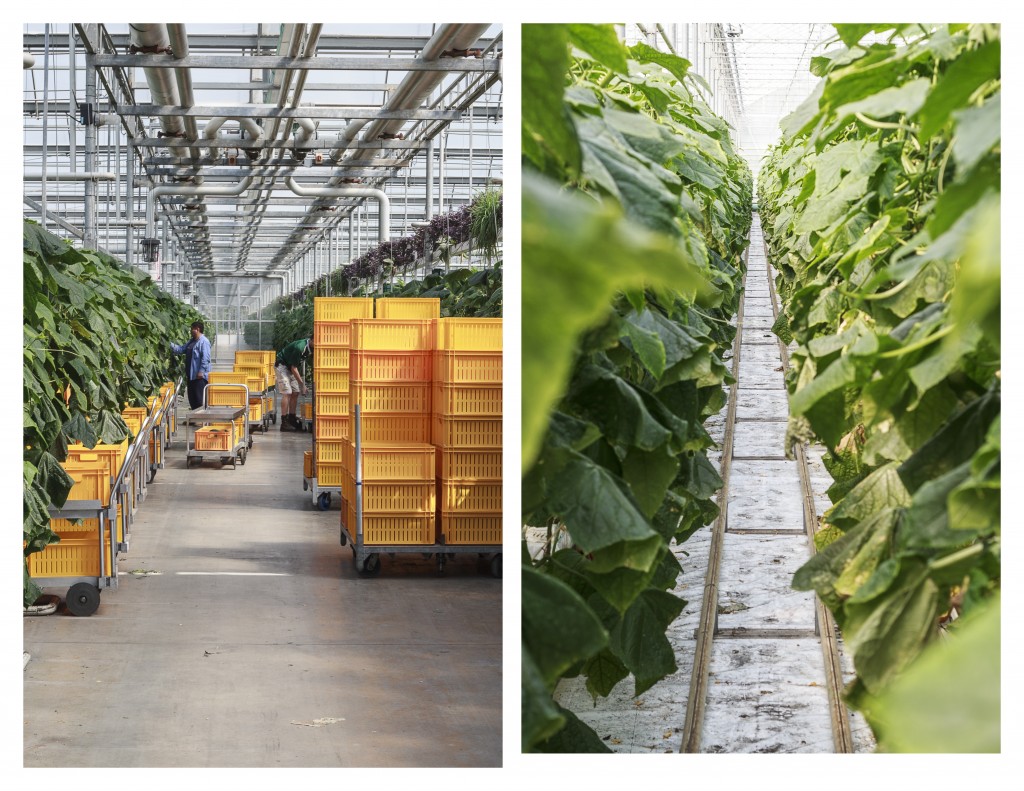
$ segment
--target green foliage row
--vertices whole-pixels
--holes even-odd
[[[828,492],[834,504],[824,517],[835,540],[795,574],[794,587],[814,590],[833,611],[852,652],[858,676],[848,693],[881,733],[892,734],[879,713],[890,685],[911,669],[927,646],[937,641],[942,616],[956,600],[966,616],[984,607],[1000,586],[1000,28],[991,25],[836,25],[844,46],[812,61],[811,71],[823,78],[810,98],[783,122],[784,139],[774,150],[760,176],[759,200],[769,256],[778,270],[784,311],[774,329],[787,341],[795,341],[790,378],[790,440],[818,438],[829,448],[826,463],[835,483]],[[994,647],[995,671],[980,673],[998,685],[998,645]],[[991,671],[993,651],[980,652],[975,659]],[[866,32],[888,37],[881,43],[860,43]]]
[[[378,291],[368,294],[361,288],[353,292],[352,296],[365,296],[394,298],[409,297],[440,298],[441,317],[451,316],[483,318],[497,318],[502,316],[503,272],[500,260],[495,268],[483,270],[457,269],[445,275],[431,274],[422,279],[398,284],[389,292]],[[279,350],[292,341],[313,335],[313,292],[308,292],[300,304],[289,310],[274,309],[275,319],[272,334],[273,350]],[[254,349],[258,339],[256,323],[246,324],[246,342]],[[268,331],[265,326],[262,333],[266,343]]]
[[[725,404],[723,383],[731,381],[722,357],[731,349],[751,208],[751,176],[745,162],[733,152],[726,124],[704,103],[687,61],[640,44],[626,49],[610,25],[525,25],[523,31],[523,504],[525,525],[548,526],[548,540],[539,557],[531,557],[524,540],[522,568],[522,749],[529,751],[567,752],[608,751],[596,734],[552,698],[560,678],[582,675],[596,700],[632,673],[637,695],[677,669],[666,629],[686,603],[670,592],[681,569],[669,543],[683,541],[718,514],[712,498],[722,482],[705,452],[714,444],[702,424]],[[567,533],[571,547],[557,540]]]
[[[26,557],[58,539],[49,527],[48,506],[63,506],[73,483],[59,463],[66,460],[68,443],[79,441],[92,448],[97,442],[116,443],[130,434],[119,414],[125,404],[140,406],[165,383],[181,374],[181,358],[173,359],[168,342],[186,340],[191,322],[203,318],[195,310],[158,289],[149,277],[99,251],[77,250],[31,221],[25,221],[23,240],[24,310],[23,382],[24,500],[23,529]],[[31,604],[41,592],[29,578],[25,565],[25,605]]]

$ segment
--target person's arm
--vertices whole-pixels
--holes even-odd
[[[305,395],[307,391],[306,386],[298,369],[296,366],[291,366],[290,370],[296,378],[300,385],[302,390],[302,394]]]
[[[177,355],[185,352],[186,344],[179,345],[172,343],[170,345],[173,353]]]
[[[207,381],[211,368],[211,347],[209,341],[203,336],[204,343],[198,344],[199,364],[197,376]]]

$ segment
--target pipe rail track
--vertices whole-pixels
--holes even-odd
[[[733,461],[777,461],[778,457],[756,454],[734,455],[734,442],[737,423],[749,422],[780,423],[783,419],[755,418],[736,419],[742,346],[777,346],[784,371],[789,367],[788,351],[781,339],[745,343],[743,339],[745,312],[748,297],[746,272],[743,278],[744,295],[737,314],[737,331],[733,346],[732,372],[734,381],[729,393],[720,474],[724,484],[718,495],[719,515],[713,525],[709,556],[705,575],[701,612],[695,633],[696,645],[680,749],[681,754],[701,752],[708,698],[713,646],[716,640],[758,639],[788,640],[818,638],[821,645],[834,753],[853,753],[854,749],[849,713],[842,699],[842,673],[836,627],[833,617],[817,596],[814,597],[814,629],[720,627],[718,622],[723,550],[726,532],[733,535],[790,536],[806,535],[809,551],[814,552],[813,537],[817,527],[817,515],[805,450],[801,444],[796,445],[796,460],[800,483],[803,529],[746,529],[729,527],[730,475]],[[779,303],[766,253],[765,264],[773,322],[779,315]],[[763,240],[755,217],[756,236]],[[749,246],[744,260],[749,261]]]

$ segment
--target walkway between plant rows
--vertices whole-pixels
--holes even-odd
[[[828,697],[827,659],[817,626],[824,618],[811,592],[794,591],[790,584],[794,573],[811,554],[799,460],[787,460],[783,449],[788,411],[780,344],[770,329],[774,322],[773,297],[759,217],[754,214],[743,304],[738,318],[738,368],[734,406],[709,421],[708,428],[722,450],[711,457],[726,479],[724,516],[673,548],[682,567],[674,593],[688,602],[667,633],[675,651],[678,671],[634,699],[632,677],[625,679],[595,706],[581,679],[565,680],[555,698],[593,728],[615,752],[799,753],[834,752],[842,747],[833,732],[845,728],[845,751],[866,752],[874,748],[871,732],[859,714],[845,719],[845,710]],[[821,463],[821,448],[809,448],[806,456],[808,492],[819,517],[830,504],[824,492],[832,482]],[[853,678],[849,661],[842,657],[841,644],[833,666],[841,664],[843,681]],[[832,711],[846,724],[833,725]]]

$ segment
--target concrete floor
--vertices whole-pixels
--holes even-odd
[[[381,575],[363,579],[355,571],[350,548],[339,546],[338,496],[329,512],[315,511],[301,481],[302,452],[310,447],[310,434],[282,433],[274,425],[265,436],[257,432],[246,465],[232,469],[212,460],[186,471],[182,426],[132,526],[130,552],[119,561],[119,588],[103,592],[98,613],[82,619],[63,612],[24,619],[24,648],[32,657],[24,672],[24,766],[29,767],[261,767],[500,766],[502,762],[502,584],[475,555],[454,557],[439,578],[436,562],[415,554],[383,558]]]

